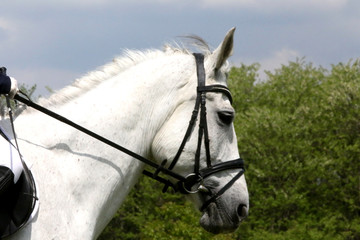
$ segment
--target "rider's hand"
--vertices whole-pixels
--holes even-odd
[[[12,100],[14,97],[17,93],[19,91],[17,81],[15,78],[11,77],[10,78],[11,82],[11,86],[10,91],[8,94],[8,95]]]
[[[16,95],[19,90],[18,88],[17,81],[15,78],[11,77],[9,77],[7,76],[6,71],[7,71],[6,67],[0,67],[0,75],[4,76],[2,77],[7,77],[9,80],[10,78],[10,91],[6,94],[12,99],[13,99],[15,95]],[[1,93],[4,94],[4,92]]]

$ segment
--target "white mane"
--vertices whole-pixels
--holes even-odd
[[[47,99],[39,99],[40,104],[46,105],[59,104],[64,103],[68,101],[93,88],[102,82],[144,61],[152,59],[164,54],[164,52],[159,50],[136,51],[134,50],[125,50],[124,56],[117,57],[113,59],[113,61],[100,67],[97,69],[88,73],[84,76],[75,80],[72,84],[60,90],[53,94]]]
[[[175,43],[175,47],[169,44],[165,44],[163,51],[156,49],[151,49],[143,51],[125,49],[123,56],[115,57],[113,61],[100,67],[97,69],[88,73],[84,76],[75,80],[72,84],[54,93],[47,99],[41,98],[39,101],[40,104],[46,106],[64,103],[95,87],[102,82],[142,62],[160,57],[161,56],[179,53],[186,54],[192,54],[189,49],[184,47],[179,44]],[[206,55],[209,55],[211,52],[206,42],[199,37],[195,36],[188,37],[188,39],[192,40],[192,45],[196,46],[198,49]]]

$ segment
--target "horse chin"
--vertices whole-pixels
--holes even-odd
[[[231,214],[228,209],[223,203],[217,201],[210,204],[203,212],[203,214],[200,220],[200,225],[207,231],[214,234],[234,232],[238,227],[240,225],[241,219],[237,214]]]

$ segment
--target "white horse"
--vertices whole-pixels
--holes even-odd
[[[173,159],[183,138],[193,109],[196,96],[197,81],[195,59],[189,52],[173,47],[166,47],[164,51],[150,50],[146,52],[132,51],[82,78],[54,94],[48,100],[40,100],[40,104],[103,136],[108,138],[153,161],[159,163],[166,159]],[[20,149],[29,164],[38,184],[40,207],[38,213],[34,220],[9,239],[93,239],[97,238],[113,216],[139,177],[144,167],[143,163],[35,110],[28,109],[16,119],[15,124]],[[232,122],[234,111],[227,97],[221,93],[207,93],[207,117],[210,140],[211,160],[216,163],[239,158],[236,137]],[[247,214],[249,206],[248,195],[245,177],[241,176],[223,195],[210,204],[203,212],[200,223],[205,229],[214,233],[234,231]],[[235,29],[231,29],[215,51],[205,53],[206,84],[218,84],[225,85],[228,68],[227,58],[231,55],[233,46],[233,34]],[[184,176],[192,171],[194,164],[194,156],[197,146],[197,125],[173,171]],[[203,183],[206,187],[214,189],[221,188],[236,175],[237,170],[226,170],[212,175]],[[203,192],[189,195],[197,208],[201,207],[205,199]],[[201,149],[201,166],[205,167],[205,151]]]

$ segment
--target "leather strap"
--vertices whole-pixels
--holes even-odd
[[[205,86],[199,86],[197,89],[198,92],[216,92],[225,94],[228,98],[231,104],[233,103],[232,95],[231,94],[229,89],[225,86],[217,84],[213,85]]]
[[[231,169],[235,169],[239,168],[240,169],[244,169],[244,160],[240,158],[239,159],[223,162],[212,166],[204,169],[200,170],[200,174],[203,179],[204,179],[210,176],[215,173],[222,171]]]

